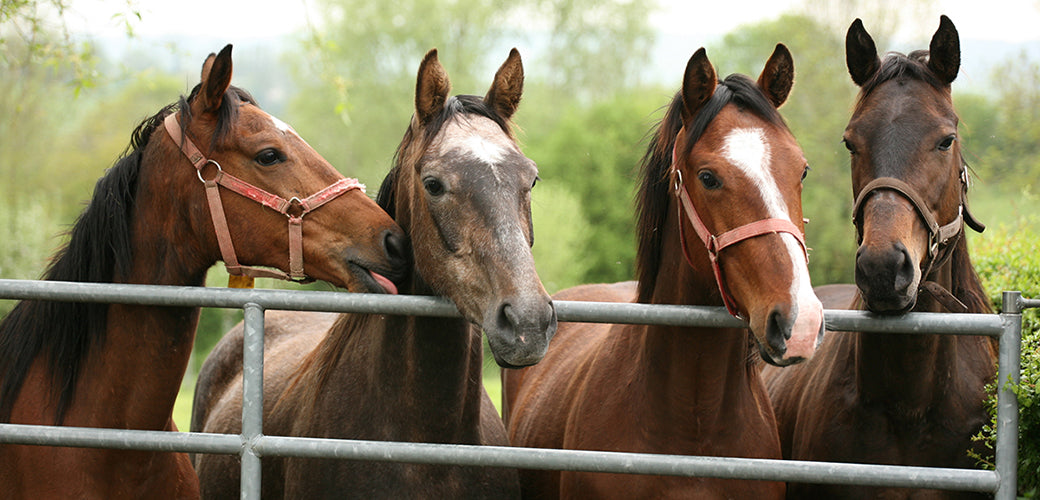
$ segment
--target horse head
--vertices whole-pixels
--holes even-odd
[[[364,194],[364,186],[341,175],[287,124],[262,110],[247,92],[230,85],[232,71],[231,44],[216,55],[211,54],[203,65],[201,82],[164,121],[170,141],[157,154],[176,159],[176,168],[159,189],[158,198],[194,200],[184,206],[204,208],[187,214],[167,213],[170,217],[185,216],[195,234],[208,235],[208,246],[199,253],[221,256],[232,274],[319,279],[356,291],[396,292],[393,280],[403,278],[408,266],[407,238],[391,218]],[[283,272],[260,270],[237,265],[239,260],[246,264],[278,268]],[[168,150],[179,147],[198,170],[185,168],[183,155]]]
[[[519,53],[514,48],[496,74],[487,96],[449,96],[450,81],[434,50],[427,53],[418,70],[414,116],[397,155],[397,165],[381,189],[380,198],[412,238],[416,274],[433,291],[452,299],[464,317],[484,330],[496,360],[501,366],[518,367],[540,362],[556,329],[556,311],[536,272],[531,249],[534,239],[530,208],[530,193],[537,180],[537,166],[521,152],[511,133],[510,120],[520,102],[523,84],[523,68]]]
[[[823,334],[822,306],[812,290],[808,273],[801,202],[802,181],[809,168],[801,149],[776,109],[786,100],[793,82],[793,60],[785,45],[778,45],[757,81],[735,74],[719,82],[703,48],[690,57],[681,92],[683,122],[675,141],[672,164],[672,180],[678,203],[685,211],[680,215],[683,244],[691,267],[714,275],[723,300],[730,312],[747,319],[763,359],[773,364],[788,365],[811,357]],[[688,249],[705,246],[709,252],[693,255]]]
[[[949,258],[962,234],[963,221],[980,232],[984,227],[969,215],[966,204],[968,174],[958,139],[958,118],[952,103],[951,84],[957,76],[960,60],[959,39],[956,27],[943,15],[928,50],[911,52],[908,56],[893,52],[879,59],[874,42],[858,18],[850,27],[846,39],[847,66],[854,82],[861,88],[858,102],[842,138],[850,153],[855,205],[853,216],[860,244],[856,256],[855,279],[866,306],[873,312],[897,314],[911,310],[917,302],[918,291],[931,273],[940,269]]]

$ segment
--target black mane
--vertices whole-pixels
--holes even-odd
[[[637,254],[638,302],[649,302],[654,289],[661,256],[662,234],[670,229],[664,227],[670,197],[668,175],[677,134],[683,126],[681,116],[683,104],[681,93],[677,91],[655,132],[641,163],[642,181],[637,203],[638,219],[637,231],[639,240]],[[764,119],[771,124],[787,127],[779,113],[753,80],[743,75],[733,74],[718,84],[712,96],[694,118],[687,130],[682,152],[688,155],[697,141],[717,114],[727,105],[731,103]]]
[[[53,389],[51,396],[56,398],[56,424],[61,425],[73,397],[83,361],[91,349],[104,344],[108,304],[44,301],[21,301],[0,323],[0,373],[3,377],[0,387],[0,422],[9,422],[12,410],[31,365],[37,357],[44,356]],[[143,154],[155,129],[161,127],[165,117],[176,110],[184,110],[182,127],[187,128],[191,120],[188,102],[200,91],[197,85],[188,98],[182,97],[175,103],[166,106],[136,127],[126,150],[96,183],[93,196],[70,230],[68,242],[58,251],[43,275],[43,280],[101,283],[111,282],[128,275],[133,257],[131,246],[131,224]],[[218,122],[212,144],[219,145],[228,132],[240,102],[253,102],[247,93],[231,86],[218,112]]]

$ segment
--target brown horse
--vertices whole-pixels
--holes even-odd
[[[133,133],[129,151],[98,181],[93,198],[72,229],[69,243],[56,255],[44,277],[49,280],[202,286],[208,269],[222,257],[201,178],[220,181],[218,194],[238,260],[291,272],[290,260],[304,267],[306,275],[359,291],[383,291],[381,274],[398,279],[406,269],[405,238],[399,227],[358,189],[337,189],[357,183],[342,176],[288,127],[260,109],[246,92],[230,85],[232,66],[230,45],[204,63],[201,83],[188,95],[143,122]],[[0,422],[150,430],[176,430],[170,416],[190,356],[199,308],[115,305],[27,301],[19,303],[0,325]],[[6,445],[0,447],[0,478],[5,498],[198,498],[198,481],[186,454]],[[222,187],[232,178],[273,199],[304,198],[331,185],[340,195],[306,219],[301,254],[292,259],[284,215]],[[178,146],[191,142],[210,155],[197,171]],[[163,123],[174,123],[182,142],[173,141]]]
[[[879,58],[873,41],[858,19],[850,26],[846,41],[848,70],[862,91],[843,138],[851,154],[857,230],[861,241],[856,260],[856,278],[862,305],[876,313],[929,312],[992,313],[968,255],[963,223],[981,231],[984,227],[972,218],[966,207],[967,168],[961,155],[950,85],[957,75],[960,59],[958,32],[944,15],[928,50]],[[763,373],[776,411],[785,459],[969,468],[975,465],[965,452],[973,446],[971,438],[986,420],[984,385],[994,378],[995,353],[991,340],[974,336],[840,333],[831,335],[810,363],[780,370],[768,366]],[[789,484],[790,498],[953,498],[977,496],[928,490]],[[850,307],[850,285],[818,291],[828,308]]]
[[[553,299],[726,306],[750,322],[753,343],[746,328],[726,329],[570,323],[562,325],[546,358],[538,366],[504,372],[505,407],[511,442],[514,446],[761,458],[781,458],[773,414],[753,359],[755,342],[763,359],[785,365],[811,357],[823,329],[822,306],[811,290],[802,233],[801,182],[808,168],[801,149],[776,110],[786,99],[793,82],[793,61],[787,48],[778,44],[757,82],[738,74],[719,82],[702,48],[688,62],[681,91],[676,94],[645,155],[639,203],[638,284],[586,285],[558,293]],[[523,495],[535,498],[782,498],[784,483],[521,470]],[[701,229],[709,234],[710,251],[697,236]]]
[[[413,294],[439,294],[453,299],[464,319],[298,313],[269,313],[265,325],[265,434],[444,443],[508,445],[505,428],[482,384],[482,347],[480,329],[485,330],[497,362],[504,366],[525,366],[540,361],[556,328],[555,310],[535,271],[531,250],[530,192],[537,178],[537,168],[515,145],[509,120],[521,99],[523,67],[515,48],[497,73],[487,96],[449,96],[450,83],[434,49],[427,54],[418,71],[414,117],[397,152],[395,165],[381,187],[378,201],[411,236],[415,268],[401,290]],[[279,498],[507,498],[519,496],[516,470],[265,457],[262,472],[264,494]],[[220,342],[203,367],[194,405],[193,431],[240,433],[242,328],[236,327]],[[198,455],[196,461],[204,497],[237,498],[239,467],[237,456]]]

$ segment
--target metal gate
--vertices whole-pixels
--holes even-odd
[[[863,311],[825,310],[825,320],[828,330],[924,334],[982,335],[999,337],[997,432],[995,471],[800,461],[481,446],[282,437],[262,435],[262,395],[264,310],[273,309],[450,317],[459,313],[447,298],[278,290],[250,290],[58,282],[0,279],[0,299],[54,300],[144,305],[243,308],[245,321],[242,435],[237,435],[0,424],[0,444],[40,445],[241,455],[242,463],[241,498],[260,499],[260,460],[264,455],[539,469],[860,485],[947,489],[994,493],[999,500],[1015,499],[1017,475],[1018,402],[1006,382],[1018,382],[1020,372],[1022,309],[1040,307],[1040,300],[1022,299],[1020,292],[1003,292],[1004,312],[995,315],[916,313],[895,317],[879,317]],[[719,307],[706,307],[554,301],[559,321],[653,324],[681,326],[738,327],[747,325]]]

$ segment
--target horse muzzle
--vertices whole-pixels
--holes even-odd
[[[546,295],[531,298],[517,297],[504,300],[495,308],[487,314],[483,326],[491,349],[497,364],[506,368],[519,368],[536,364],[544,357],[550,341],[555,334],[557,327],[557,318],[555,308],[550,298]]]

